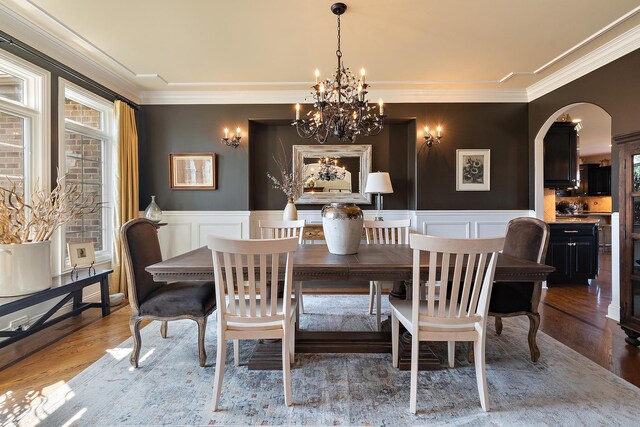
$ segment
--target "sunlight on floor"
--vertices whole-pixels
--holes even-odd
[[[65,427],[73,425],[73,423],[81,419],[82,415],[87,411],[87,408],[82,408],[79,412],[72,417],[66,422],[61,426],[64,427]]]
[[[16,395],[10,390],[0,396],[0,418],[2,418],[4,425],[37,425],[44,421],[50,414],[75,397],[75,393],[71,389],[64,381],[59,381],[45,387],[39,391],[33,390],[29,391],[22,397]],[[50,398],[54,393],[65,398],[51,400]]]
[[[116,360],[118,361],[122,360],[127,357],[128,357],[132,350],[132,348],[119,348],[107,349],[106,352],[110,355]]]
[[[139,364],[143,363],[155,350],[155,348],[152,348],[145,354],[141,357],[139,359]],[[131,372],[133,372],[135,368],[133,366],[129,368],[130,373]]]

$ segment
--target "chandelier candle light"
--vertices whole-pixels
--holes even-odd
[[[376,205],[377,213],[375,219],[377,221],[382,221],[383,219],[382,215],[383,205],[383,198],[382,194],[389,194],[394,193],[388,172],[376,172],[368,174],[367,182],[365,188],[365,193],[377,193],[378,197],[377,198]]]
[[[335,73],[331,79],[321,81],[319,69],[315,71],[315,84],[312,88],[311,96],[314,100],[313,109],[306,113],[305,117],[301,118],[301,104],[295,104],[295,120],[292,124],[301,137],[308,139],[313,137],[321,144],[325,142],[330,135],[341,141],[348,141],[353,143],[358,135],[367,136],[380,134],[385,117],[383,100],[379,99],[379,111],[375,113],[375,107],[370,106],[366,98],[368,85],[366,81],[364,68],[361,69],[359,80],[343,64],[340,43],[340,16],[346,11],[347,7],[345,3],[336,3],[331,6],[331,10],[337,17],[337,67]]]

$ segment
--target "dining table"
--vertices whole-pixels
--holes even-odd
[[[395,285],[391,292],[392,297],[405,297],[404,283],[411,281],[413,273],[413,250],[407,245],[387,245],[373,244],[361,245],[356,254],[346,255],[331,254],[325,244],[304,244],[299,246],[293,257],[293,280],[302,282],[315,281],[331,281],[339,283],[346,281],[393,281]],[[391,353],[391,330],[373,331],[313,331],[300,329],[296,331],[296,353]],[[146,270],[158,282],[181,281],[210,281],[214,280],[212,252],[205,246],[148,266]],[[494,280],[513,282],[538,282],[546,280],[548,274],[554,271],[554,267],[499,253],[497,261]],[[281,369],[280,343],[271,346],[267,344],[257,346],[249,363],[249,369]],[[420,369],[440,369],[441,361],[434,354],[421,348]],[[409,364],[404,362],[410,359],[410,346],[403,345],[411,340],[405,333],[400,342],[401,367]],[[428,252],[421,254],[421,279],[427,279],[429,261]],[[279,273],[284,275],[284,269]]]

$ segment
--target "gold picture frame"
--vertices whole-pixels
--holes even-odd
[[[170,185],[171,189],[178,190],[216,190],[216,153],[169,153]]]

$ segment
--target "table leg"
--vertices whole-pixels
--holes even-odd
[[[102,312],[102,317],[106,316],[110,314],[110,304],[109,289],[108,278],[106,274],[104,274],[100,282],[101,298],[102,308],[101,306]]]
[[[72,306],[74,311],[78,309],[81,306],[83,297],[82,294],[82,289],[78,290],[73,292],[73,304]],[[78,312],[73,315],[75,316],[81,313],[79,312]]]

